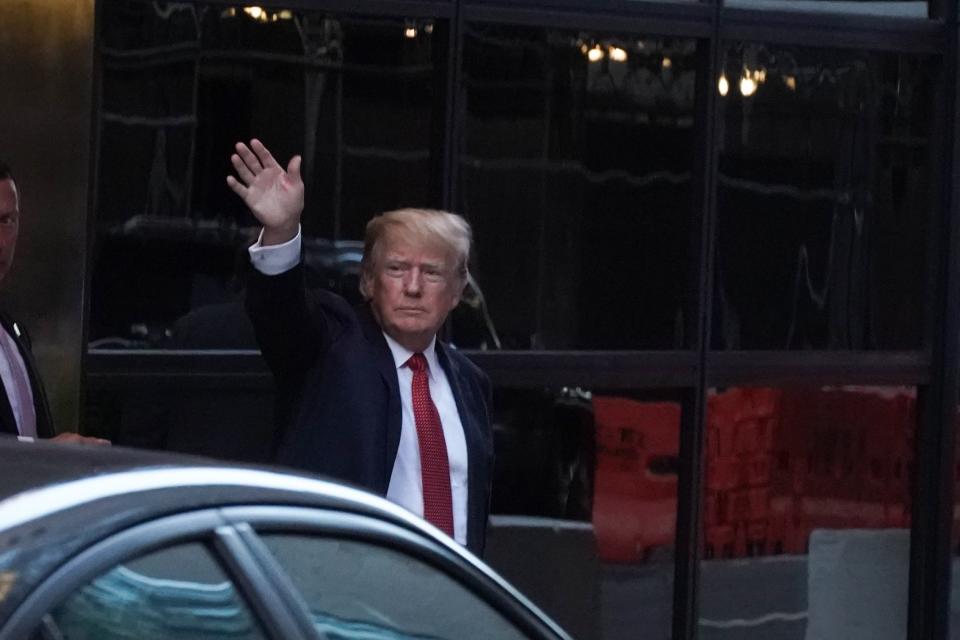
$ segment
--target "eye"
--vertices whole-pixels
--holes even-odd
[[[399,276],[403,274],[406,270],[404,265],[400,263],[388,262],[385,266],[385,271],[388,275],[395,276]]]
[[[444,271],[437,267],[432,267],[428,266],[423,269],[424,278],[428,281],[434,283],[438,283],[444,281]]]

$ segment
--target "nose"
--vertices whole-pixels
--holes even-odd
[[[420,295],[422,286],[421,279],[422,274],[419,268],[415,267],[407,272],[404,281],[404,292],[408,295]]]

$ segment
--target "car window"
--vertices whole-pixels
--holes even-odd
[[[33,638],[75,640],[167,640],[216,640],[222,638],[234,640],[258,640],[266,637],[229,578],[205,546],[199,543],[187,543],[156,551],[114,567],[77,590],[45,617]]]
[[[478,637],[494,640],[510,640],[528,637],[483,600],[437,568],[393,550],[361,542],[288,534],[263,534],[264,542],[287,572],[309,607],[316,629],[324,636],[341,640],[369,640],[430,639],[459,640]]]

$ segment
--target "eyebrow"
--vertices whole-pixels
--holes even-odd
[[[423,267],[444,268],[445,264],[444,262],[426,261],[417,263],[403,258],[386,256],[383,260],[384,263],[391,263]]]

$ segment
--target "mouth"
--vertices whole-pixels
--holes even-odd
[[[403,314],[419,314],[426,313],[425,309],[417,307],[397,307],[396,311]]]

